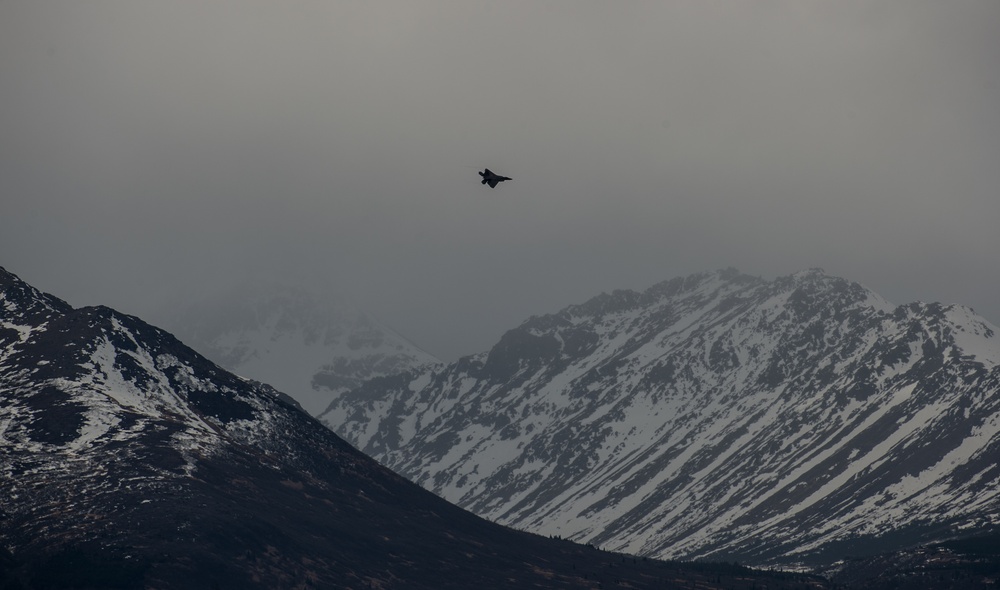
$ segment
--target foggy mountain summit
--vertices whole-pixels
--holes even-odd
[[[292,396],[311,414],[317,414],[326,408],[336,396],[373,377],[397,373],[438,360],[342,296],[322,296],[298,287],[266,281],[250,281],[233,289],[219,292],[183,308],[168,321],[170,329],[192,346],[230,371],[267,383]]]
[[[706,588],[750,588],[755,581],[772,588],[824,587],[818,578],[756,572],[731,566],[693,566],[629,559],[592,548],[507,529],[473,516],[396,475],[351,447],[272,388],[231,374],[160,329],[104,306],[75,308],[37,290],[0,267],[0,540],[0,587],[43,588],[401,588],[576,588],[618,583],[637,588],[661,588],[670,580]]]
[[[931,303],[892,304],[860,285],[813,269],[769,281],[728,270],[668,280],[641,292],[621,290],[529,320],[507,332],[491,350],[448,365],[372,381],[338,399],[320,418],[354,445],[391,468],[461,506],[502,523],[643,555],[676,558],[736,559],[753,564],[827,561],[990,529],[1000,524],[1000,333],[966,306]]]

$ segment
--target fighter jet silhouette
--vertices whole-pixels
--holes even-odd
[[[512,180],[511,178],[503,176],[498,175],[486,168],[483,172],[479,172],[479,175],[483,177],[482,184],[486,185],[487,183],[491,188],[495,188],[498,183],[508,180]]]

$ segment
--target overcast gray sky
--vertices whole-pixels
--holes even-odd
[[[927,299],[968,305],[1000,324],[1000,2],[991,0],[597,2],[593,1],[152,1],[0,0],[0,266],[75,305],[106,304],[156,321],[164,305],[254,275],[344,290],[412,340],[445,359],[484,350],[521,321],[617,288],[641,289],[674,276],[727,267],[770,278],[813,266],[862,283],[896,303]],[[484,166],[515,179],[490,191],[475,173]]]

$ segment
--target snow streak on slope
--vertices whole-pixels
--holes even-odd
[[[194,467],[191,454],[209,456],[221,441],[274,436],[271,413],[263,410],[281,399],[272,389],[228,375],[165,333],[135,319],[103,307],[74,310],[64,304],[48,309],[20,309],[8,298],[0,333],[4,347],[0,354],[0,375],[6,396],[0,433],[5,441],[26,451],[42,453],[54,443],[70,458],[81,457],[109,442],[120,443],[146,438],[170,438],[175,452],[163,459],[163,472],[152,476],[189,473]],[[36,418],[47,412],[60,413],[59,421],[41,424]],[[45,358],[55,352],[65,362],[61,368]],[[32,312],[52,316],[48,322],[31,321]],[[175,351],[184,351],[189,358],[179,359]]]
[[[641,554],[665,557],[732,558],[760,563],[831,559],[839,551],[867,551],[866,541],[879,538],[880,549],[948,535],[958,527],[988,528],[997,523],[1000,470],[990,458],[1000,453],[1000,367],[997,330],[966,308],[936,304],[894,306],[859,285],[812,270],[768,282],[728,270],[671,280],[643,292],[617,291],[551,315],[533,318],[506,334],[490,352],[440,367],[368,383],[338,400],[321,418],[352,443],[392,468],[462,506],[504,523]]]
[[[200,463],[232,448],[264,441],[262,464],[268,451],[290,456],[289,424],[307,418],[271,388],[235,377],[187,348],[167,333],[103,306],[75,310],[64,302],[36,291],[0,269],[0,458],[0,506],[7,549],[17,545],[12,536],[15,529],[37,549],[110,538],[120,533],[112,524],[120,513],[133,510],[139,496],[146,503],[169,496],[198,476]],[[68,527],[63,518],[69,514],[86,515]]]

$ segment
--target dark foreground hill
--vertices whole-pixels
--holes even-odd
[[[585,546],[508,529],[471,515],[396,475],[355,450],[271,388],[227,373],[158,328],[101,306],[75,309],[57,298],[41,293],[0,268],[0,588],[435,588],[817,588],[826,585],[820,578],[756,571],[732,565],[668,563],[613,554]]]
[[[1000,587],[1000,535],[967,537],[893,553],[848,559],[826,570],[825,574],[835,587],[852,588],[863,588],[867,590],[986,590]]]

